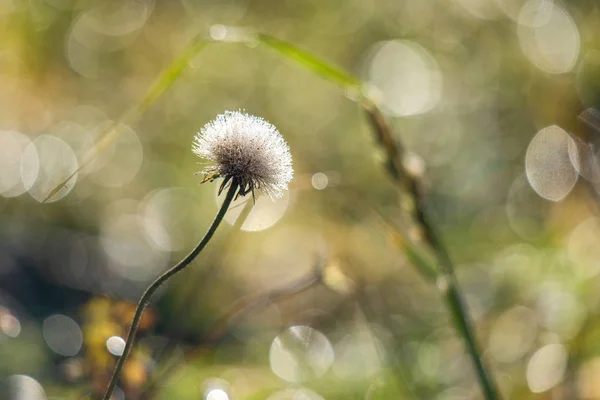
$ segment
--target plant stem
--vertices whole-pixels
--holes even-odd
[[[183,287],[180,289],[172,309],[172,314],[169,318],[177,318],[178,313],[183,309],[187,309],[187,313],[192,315],[196,312],[195,308],[190,309],[190,304],[195,305],[191,307],[199,307],[203,306],[194,300],[199,293],[204,293],[206,287],[212,283],[209,279],[205,279],[215,270],[221,267],[225,262],[227,257],[229,244],[235,243],[242,227],[254,206],[254,202],[250,199],[229,209],[232,211],[239,207],[243,207],[231,230],[230,229],[224,242],[224,247],[213,253],[213,254],[207,262],[208,267],[199,273],[195,274],[188,279]],[[179,330],[185,332],[191,325],[195,323],[193,317],[176,325],[167,323],[168,326],[178,325]]]
[[[267,307],[268,305],[275,304],[304,292],[322,282],[322,266],[317,266],[309,275],[283,287],[274,289],[261,294],[242,298],[235,302],[228,310],[225,314],[211,324],[206,331],[201,335],[197,344],[191,351],[185,354],[186,359],[197,359],[203,355],[211,346],[216,344],[231,333],[231,330],[237,326],[237,322]],[[162,379],[166,380],[169,376],[184,365],[172,364],[158,377],[149,382],[142,390],[139,396],[142,399],[153,399],[158,381]],[[252,206],[245,206],[245,209],[251,210]],[[252,201],[248,202],[253,205]]]
[[[127,336],[126,344],[122,354],[118,361],[105,394],[102,400],[109,400],[111,397],[123,367],[128,357],[133,346],[138,326],[144,310],[152,296],[159,287],[169,279],[190,264],[205,247],[211,239],[219,225],[222,221],[233,199],[238,188],[238,184],[234,181],[229,188],[223,203],[207,232],[197,246],[182,260],[177,264],[157,278],[146,290],[143,294],[139,302]]]
[[[424,231],[426,241],[433,251],[438,262],[440,271],[447,284],[445,298],[451,311],[456,328],[464,340],[476,371],[479,382],[486,399],[491,400],[502,399],[492,378],[481,359],[472,324],[466,306],[461,298],[460,289],[454,271],[454,266],[444,245],[429,218],[424,196],[420,187],[420,179],[408,172],[403,164],[405,152],[403,144],[393,133],[389,124],[377,104],[362,91],[360,81],[346,72],[288,43],[265,34],[258,34],[256,38],[258,42],[270,48],[289,60],[337,85],[346,91],[354,101],[360,105],[366,112],[378,145],[382,148],[386,155],[386,170],[403,195],[407,191],[414,203],[409,211]]]
[[[491,400],[501,399],[497,388],[492,378],[488,373],[484,364],[480,356],[480,351],[474,335],[474,330],[468,312],[459,292],[454,274],[452,274],[451,282],[445,295],[455,321],[456,327],[461,334],[467,346],[468,352],[475,368],[477,377],[486,399]]]
[[[461,295],[459,285],[455,273],[453,263],[445,246],[441,240],[437,231],[431,222],[427,213],[424,198],[420,190],[416,179],[411,178],[411,192],[415,202],[415,218],[424,230],[425,239],[434,251],[446,286],[444,294],[452,315],[456,328],[464,340],[482,390],[487,400],[496,400],[501,398],[498,388],[483,362],[474,331],[473,324],[466,305]]]

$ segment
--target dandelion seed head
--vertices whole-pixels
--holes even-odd
[[[287,187],[293,176],[292,160],[288,145],[275,127],[262,118],[235,111],[227,111],[208,123],[196,134],[192,148],[193,152],[200,157],[207,160],[209,164],[201,173],[205,175],[205,180],[213,180],[219,176],[227,181],[236,182],[240,188],[240,195],[246,194],[250,191],[268,195],[273,199],[280,197]]]

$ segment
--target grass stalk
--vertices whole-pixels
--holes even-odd
[[[123,353],[119,358],[104,396],[102,400],[109,400],[111,397],[124,365],[130,353],[134,343],[138,326],[144,310],[156,290],[164,283],[173,276],[187,267],[206,246],[213,236],[224,217],[235,195],[235,191],[239,189],[238,184],[234,182],[229,188],[224,201],[216,216],[205,235],[196,247],[182,260],[157,278],[146,290],[143,294],[139,302],[127,336],[126,343]]]
[[[419,178],[405,169],[403,164],[404,148],[401,142],[395,138],[385,117],[376,104],[364,94],[359,80],[345,72],[290,44],[264,34],[257,34],[259,43],[271,49],[300,66],[323,77],[353,95],[349,97],[358,103],[366,112],[378,145],[384,150],[386,157],[386,170],[402,194],[408,193],[413,203],[409,211],[415,220],[423,230],[426,242],[434,252],[439,268],[445,282],[444,298],[450,310],[455,327],[463,339],[472,362],[481,388],[487,400],[496,400],[501,398],[492,376],[483,362],[470,317],[454,272],[454,266],[447,250],[429,217]]]
[[[83,156],[79,163],[78,168],[52,189],[42,202],[47,202],[62,190],[81,171],[95,160],[97,156],[108,148],[120,134],[119,126],[123,124],[131,124],[140,116],[177,80],[191,60],[200,53],[207,43],[199,34],[189,42],[181,53],[161,74],[154,82],[140,100],[139,102],[125,112],[116,120],[100,133],[98,140],[95,143]]]

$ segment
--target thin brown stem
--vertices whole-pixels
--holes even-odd
[[[196,247],[182,260],[177,264],[157,278],[146,290],[143,294],[139,302],[130,328],[128,333],[125,347],[121,356],[118,361],[104,396],[102,400],[109,400],[111,397],[124,365],[130,353],[134,343],[137,330],[144,310],[152,296],[159,287],[169,279],[189,265],[206,246],[213,236],[224,217],[239,187],[237,183],[233,182],[228,191],[225,199],[214,220],[205,235]]]
[[[208,345],[218,342],[228,335],[235,326],[236,328],[236,323],[251,314],[265,308],[270,304],[276,303],[292,297],[304,292],[317,285],[322,281],[322,266],[316,266],[314,270],[308,275],[290,284],[256,295],[247,296],[235,302],[224,315],[212,323],[205,333],[201,336],[195,348],[186,354],[186,359],[192,359],[201,356],[206,350]],[[160,380],[164,380],[182,366],[176,365],[172,365],[158,377],[152,380],[142,392],[142,398],[152,398],[151,394],[155,391],[157,385]],[[246,207],[249,211],[252,207]]]
[[[423,231],[425,241],[434,252],[441,273],[444,279],[444,295],[452,316],[456,328],[464,340],[482,390],[487,400],[496,400],[501,398],[495,382],[485,365],[481,357],[481,352],[475,336],[473,324],[466,305],[462,297],[459,285],[454,270],[454,266],[447,250],[429,216],[425,197],[421,185],[420,178],[407,171],[402,162],[404,154],[404,149],[400,142],[394,139],[390,127],[378,108],[371,102],[366,100],[361,104],[366,111],[378,142],[385,152],[387,157],[386,167],[389,174],[400,189],[408,191],[412,201],[409,211]]]

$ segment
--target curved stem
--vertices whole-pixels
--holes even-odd
[[[233,181],[226,195],[224,202],[207,232],[198,245],[182,260],[177,264],[157,278],[146,290],[143,294],[139,302],[127,336],[126,344],[122,354],[118,361],[105,394],[102,400],[109,400],[111,397],[122,369],[134,344],[135,337],[142,314],[151,297],[160,286],[170,278],[187,267],[205,247],[213,236],[217,228],[222,221],[235,195],[237,189],[239,188],[237,183]]]

